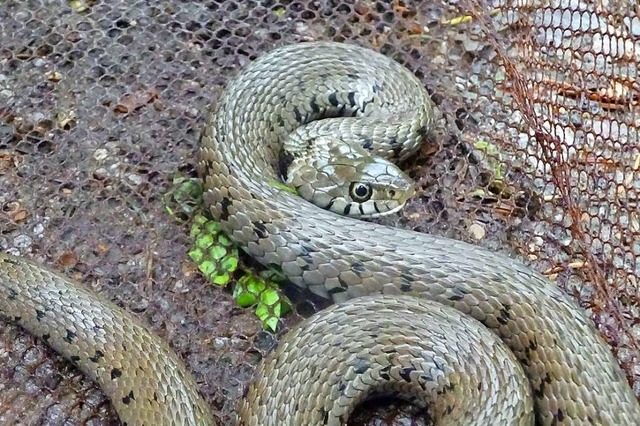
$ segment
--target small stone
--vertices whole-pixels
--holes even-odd
[[[18,248],[29,248],[32,244],[32,238],[26,235],[18,235],[18,236],[14,238],[14,245]]]
[[[173,292],[178,293],[186,293],[190,291],[190,290],[189,286],[186,286],[183,280],[177,280],[174,285],[173,290]]]
[[[34,234],[40,237],[41,237],[44,231],[44,225],[42,224],[38,224],[34,226],[33,230]]]
[[[217,337],[213,339],[213,344],[214,348],[219,349],[221,349],[225,347],[229,339],[227,338]]]
[[[105,179],[108,175],[108,173],[106,169],[104,168],[99,168],[94,171],[93,176],[96,180],[101,180]]]
[[[127,177],[133,184],[138,185],[142,184],[143,180],[139,175],[133,174],[129,174]]]
[[[108,157],[108,153],[107,149],[101,148],[94,150],[93,158],[97,161],[101,161],[104,160]]]
[[[485,238],[486,232],[484,228],[484,227],[476,223],[473,223],[469,228],[469,233],[473,238],[477,240],[481,240]]]

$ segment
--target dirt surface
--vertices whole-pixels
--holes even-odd
[[[492,161],[482,140],[505,155],[517,153],[522,121],[512,110],[500,85],[506,72],[496,64],[495,40],[476,25],[458,25],[441,21],[466,13],[457,2],[347,1],[241,1],[174,2],[28,1],[3,1],[0,7],[0,250],[29,257],[80,282],[135,314],[170,343],[190,368],[221,424],[228,424],[257,363],[279,337],[264,331],[251,311],[236,308],[228,292],[208,285],[187,258],[189,226],[168,214],[162,199],[177,177],[193,176],[198,136],[208,107],[215,103],[226,82],[261,53],[277,45],[308,40],[346,41],[372,47],[404,63],[422,79],[443,114],[437,130],[428,138],[422,153],[406,167],[424,190],[402,215],[384,222],[457,238],[518,255],[540,271],[570,263],[574,257],[562,248],[564,236],[548,218],[554,214],[544,197],[548,182],[528,170],[523,159]],[[113,411],[103,394],[77,370],[42,344],[7,322],[0,322],[0,424],[51,425],[74,424],[118,424]],[[304,302],[307,295],[296,294],[297,312],[286,320],[285,329],[324,305],[320,301]],[[383,413],[375,420],[363,415],[365,424],[412,424],[413,420]],[[556,275],[566,286],[576,274],[563,266]],[[500,37],[506,51],[515,32],[505,31]],[[633,367],[635,353],[630,350],[625,359]],[[511,139],[512,152],[503,142]]]

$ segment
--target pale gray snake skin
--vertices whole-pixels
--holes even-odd
[[[418,79],[400,65],[369,50],[337,43],[302,43],[279,48],[253,62],[227,88],[202,133],[200,170],[205,189],[205,202],[230,237],[261,263],[280,267],[292,282],[339,303],[313,316],[284,337],[276,351],[258,368],[256,381],[239,404],[240,423],[255,425],[343,424],[355,404],[373,393],[388,392],[425,406],[436,424],[485,425],[528,424],[586,424],[627,425],[640,424],[640,406],[612,354],[586,314],[545,278],[517,261],[462,242],[341,217],[306,202],[277,186],[282,139],[306,121],[337,114],[362,115],[366,118],[326,119],[298,131],[299,140],[325,132],[343,139],[375,139],[372,148],[402,158],[409,155],[433,124],[433,108]],[[23,258],[0,254],[0,312],[40,337],[100,384],[113,403],[121,419],[129,425],[209,425],[215,423],[193,380],[169,348],[124,311]]]

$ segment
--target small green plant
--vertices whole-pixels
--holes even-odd
[[[239,261],[237,248],[231,242],[223,233],[218,223],[208,219],[204,216],[199,214],[195,217],[190,236],[195,245],[188,253],[189,257],[196,263],[200,271],[213,283],[220,286],[225,286],[230,282],[233,273],[237,270]]]
[[[291,303],[286,296],[282,295],[278,283],[284,281],[284,277],[277,271],[267,270],[258,275],[249,269],[240,267],[239,250],[224,233],[220,224],[201,213],[202,207],[202,188],[198,180],[183,176],[178,176],[173,179],[173,188],[163,196],[166,211],[177,220],[185,222],[194,217],[190,233],[193,246],[187,254],[209,281],[218,286],[223,287],[234,281],[233,296],[239,306],[245,308],[255,306],[255,312],[265,328],[275,331],[280,318],[291,311]]]
[[[259,275],[246,268],[239,268],[239,251],[226,236],[218,223],[199,214],[195,218],[191,231],[191,238],[195,246],[189,251],[188,255],[197,265],[200,271],[214,284],[223,287],[230,283],[239,270],[241,277],[235,281],[232,295],[238,305],[244,308],[255,306],[255,312],[265,327],[275,331],[279,320],[282,316],[291,311],[291,304],[287,297],[281,294],[279,285],[275,282],[279,277],[277,271],[266,271]]]

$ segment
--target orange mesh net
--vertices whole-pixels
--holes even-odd
[[[638,281],[640,274],[640,220],[638,209],[640,154],[638,108],[639,92],[640,10],[634,1],[559,0],[431,1],[371,0],[227,1],[186,2],[5,0],[0,9],[0,249],[30,256],[89,285],[142,317],[157,332],[166,338],[194,372],[219,419],[227,423],[257,361],[272,345],[275,337],[262,331],[253,314],[236,309],[229,295],[208,290],[184,253],[188,250],[188,226],[167,214],[162,197],[180,176],[195,176],[193,155],[206,109],[223,90],[225,82],[251,60],[275,45],[310,40],[337,40],[369,46],[402,62],[423,80],[442,114],[438,127],[409,168],[423,190],[399,219],[386,222],[473,242],[518,256],[557,282],[590,311],[640,396]],[[115,418],[105,398],[72,368],[16,328],[2,322],[0,338],[0,424],[17,419],[24,424],[113,423]],[[313,303],[299,302],[296,311],[303,316],[316,309]]]

